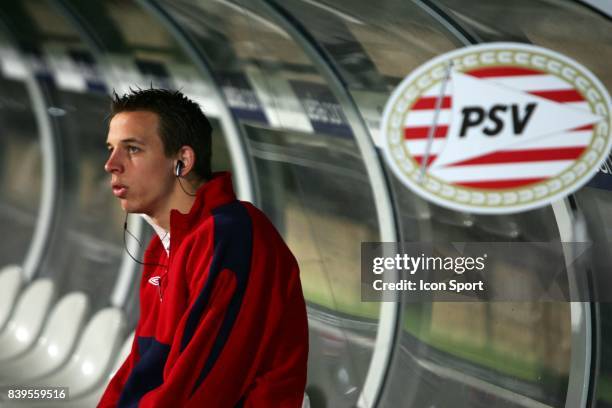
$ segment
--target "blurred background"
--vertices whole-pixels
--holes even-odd
[[[129,348],[138,313],[139,266],[123,251],[123,213],[109,186],[109,177],[103,169],[110,92],[150,86],[178,89],[199,103],[213,125],[213,170],[231,170],[238,196],[259,206],[275,224],[298,259],[309,316],[310,344],[307,402],[312,407],[612,407],[612,307],[606,303],[572,302],[490,302],[482,301],[414,303],[405,298],[385,303],[361,302],[360,242],[387,241],[539,242],[589,240],[608,242],[612,237],[612,161],[604,165],[591,183],[571,196],[548,207],[513,215],[485,216],[449,211],[418,198],[394,176],[375,144],[385,103],[395,86],[415,68],[438,55],[466,45],[497,41],[513,41],[543,46],[573,58],[594,73],[612,91],[612,8],[608,1],[532,0],[383,0],[378,2],[339,0],[110,0],[91,2],[75,0],[22,0],[0,3],[0,233],[3,238],[0,255],[0,384],[69,385],[71,401],[58,406],[94,407],[110,376]],[[131,215],[128,228],[143,244],[129,238],[128,245],[139,259],[153,232],[141,218]],[[500,272],[533,286],[528,269],[506,264]],[[590,282],[590,290],[608,290]]]

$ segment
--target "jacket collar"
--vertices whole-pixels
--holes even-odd
[[[236,200],[236,197],[233,189],[231,173],[227,172],[218,172],[213,174],[211,179],[198,188],[194,202],[188,214],[184,214],[174,208],[170,212],[170,227],[174,241],[175,230],[187,230],[192,228],[206,215],[210,214],[213,209]]]
[[[231,173],[227,172],[218,172],[213,174],[211,179],[202,185],[196,192],[196,197],[189,213],[184,214],[174,208],[170,212],[170,257],[173,254],[172,249],[177,247],[190,230],[195,229],[200,222],[216,208],[236,200],[235,194],[233,190]],[[155,263],[160,254],[165,252],[158,235],[151,242],[144,255],[144,261],[150,263]]]

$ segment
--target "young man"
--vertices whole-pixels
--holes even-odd
[[[144,255],[143,273],[140,285],[140,316],[131,353],[109,384],[97,407],[208,407],[217,408],[250,407],[301,407],[305,387],[308,346],[307,316],[296,261],[278,233],[264,215],[250,203],[235,200],[230,173],[211,174],[211,126],[197,105],[180,93],[158,89],[136,90],[121,97],[116,94],[112,102],[107,144],[110,155],[104,167],[111,176],[112,190],[126,212],[145,214],[158,233],[151,241]]]

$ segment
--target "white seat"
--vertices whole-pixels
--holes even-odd
[[[304,397],[302,405],[302,408],[310,408],[310,403],[309,398],[307,394],[308,393],[304,393]]]
[[[118,354],[114,364],[111,371],[110,371],[108,376],[108,380],[104,386],[104,389],[108,383],[119,369],[126,359],[130,353],[134,341],[135,333],[136,332],[132,332],[125,340]]]
[[[18,300],[14,310],[5,328],[0,334],[0,363],[15,357],[28,350],[34,344],[43,325],[53,299],[55,290],[53,282],[49,279],[39,279],[34,281],[25,288]]]
[[[58,405],[58,407],[65,408],[95,407],[101,398],[108,384],[128,356],[131,350],[135,335],[133,331],[124,342],[112,368],[105,380],[95,389],[87,394],[75,399],[71,398],[70,400]],[[49,405],[45,405],[46,408]]]
[[[4,267],[0,271],[0,330],[4,327],[10,316],[22,286],[22,270],[21,266],[15,265],[9,265]]]
[[[96,313],[86,327],[74,353],[68,363],[55,372],[48,376],[33,380],[29,384],[41,386],[69,387],[71,398],[76,398],[90,391],[105,379],[105,375],[115,360],[117,350],[124,335],[125,327],[125,318],[123,312],[116,308],[106,308]]]
[[[29,405],[32,408],[36,407],[55,408],[80,408],[95,407],[99,401],[106,387],[114,375],[121,366],[129,354],[131,350],[135,335],[133,331],[124,342],[117,356],[112,369],[99,387],[88,393],[77,398],[71,398],[70,400],[61,402],[54,402],[48,401],[33,403]],[[310,403],[308,395],[304,393],[302,408],[310,408]],[[11,403],[1,406],[4,408],[23,407],[18,403]],[[73,394],[71,389],[71,395]]]
[[[63,297],[55,306],[51,312],[41,335],[33,348],[17,358],[8,361],[0,365],[0,384],[15,384],[46,375],[58,368],[68,360],[78,337],[83,327],[89,308],[89,302],[86,294],[79,292],[73,292]]]

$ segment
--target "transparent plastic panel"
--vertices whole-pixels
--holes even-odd
[[[529,406],[542,403],[555,406],[564,404],[570,364],[570,311],[566,303],[413,303],[406,299],[402,321],[403,334],[399,340],[382,405],[392,407],[433,406]],[[375,144],[381,141],[379,129],[383,108],[395,85],[417,67],[429,60],[466,43],[456,28],[457,19],[452,21],[425,2],[386,1],[382,3],[352,2],[339,0],[315,1],[276,1],[279,8],[286,10],[317,43],[338,71],[362,114]],[[477,242],[531,242],[560,240],[557,221],[551,207],[509,216],[482,216],[451,211],[426,202],[414,194],[388,170],[402,241]],[[511,279],[514,273],[511,267],[503,273]],[[493,8],[489,1],[484,7]]]
[[[560,0],[522,0],[510,2],[502,0],[495,0],[486,2],[457,0],[439,0],[438,3],[465,28],[471,30],[482,42],[501,41],[513,41],[536,44],[554,50],[574,59],[592,71],[604,84],[608,89],[612,89],[612,75],[608,63],[612,58],[612,35],[610,19],[599,14],[578,2],[571,2]]]
[[[31,1],[1,5],[2,13],[10,22],[6,25],[11,36],[19,39],[18,48],[20,63],[25,64],[41,100],[29,103],[28,109],[38,110],[36,119],[23,124],[20,130],[25,133],[38,122],[38,132],[47,132],[52,140],[50,149],[42,152],[46,157],[29,159],[21,164],[23,172],[37,172],[43,160],[48,161],[55,157],[55,187],[53,197],[52,227],[45,241],[44,257],[36,273],[37,277],[52,277],[59,294],[74,290],[81,290],[88,294],[94,307],[100,307],[107,303],[117,274],[121,255],[121,218],[112,205],[105,173],[102,167],[104,162],[105,118],[108,98],[86,80],[86,71],[79,66],[76,57],[90,52],[77,33],[47,2]],[[26,209],[32,206],[33,200],[21,208]],[[10,87],[4,87],[9,97]],[[17,121],[20,115],[15,115],[12,120]],[[37,184],[35,176],[30,183]],[[24,152],[23,157],[32,156]]]
[[[304,293],[309,305],[311,340],[309,375],[309,388],[324,392],[326,401],[332,406],[347,406],[355,402],[369,365],[379,306],[376,302],[363,303],[360,297],[359,252],[360,242],[376,240],[377,236],[376,220],[365,172],[355,150],[354,142],[333,140],[322,135],[301,134],[293,132],[276,132],[262,128],[248,127],[249,151],[253,157],[263,199],[261,206],[280,230],[299,262]]]
[[[530,43],[548,48],[561,53],[577,61],[591,71],[601,81],[608,91],[612,92],[612,73],[609,68],[609,62],[612,58],[612,20],[579,3],[556,0],[531,1],[527,0],[508,2],[500,0],[484,2],[469,2],[457,0],[439,0],[439,4],[469,31],[473,32],[481,41],[516,41]],[[598,243],[609,242],[610,238],[611,212],[608,204],[612,187],[612,162],[609,157],[593,179],[583,188],[574,195],[577,205],[577,220],[586,221],[586,236],[576,238],[591,240]],[[593,364],[599,364],[599,371],[591,378],[597,391],[595,396],[596,406],[605,406],[612,405],[612,368],[609,363],[611,352],[609,345],[612,338],[611,311],[606,303],[593,304],[594,321],[599,323],[600,337],[600,348],[593,348]],[[593,290],[600,290],[595,282]],[[607,254],[596,254],[605,258]]]

